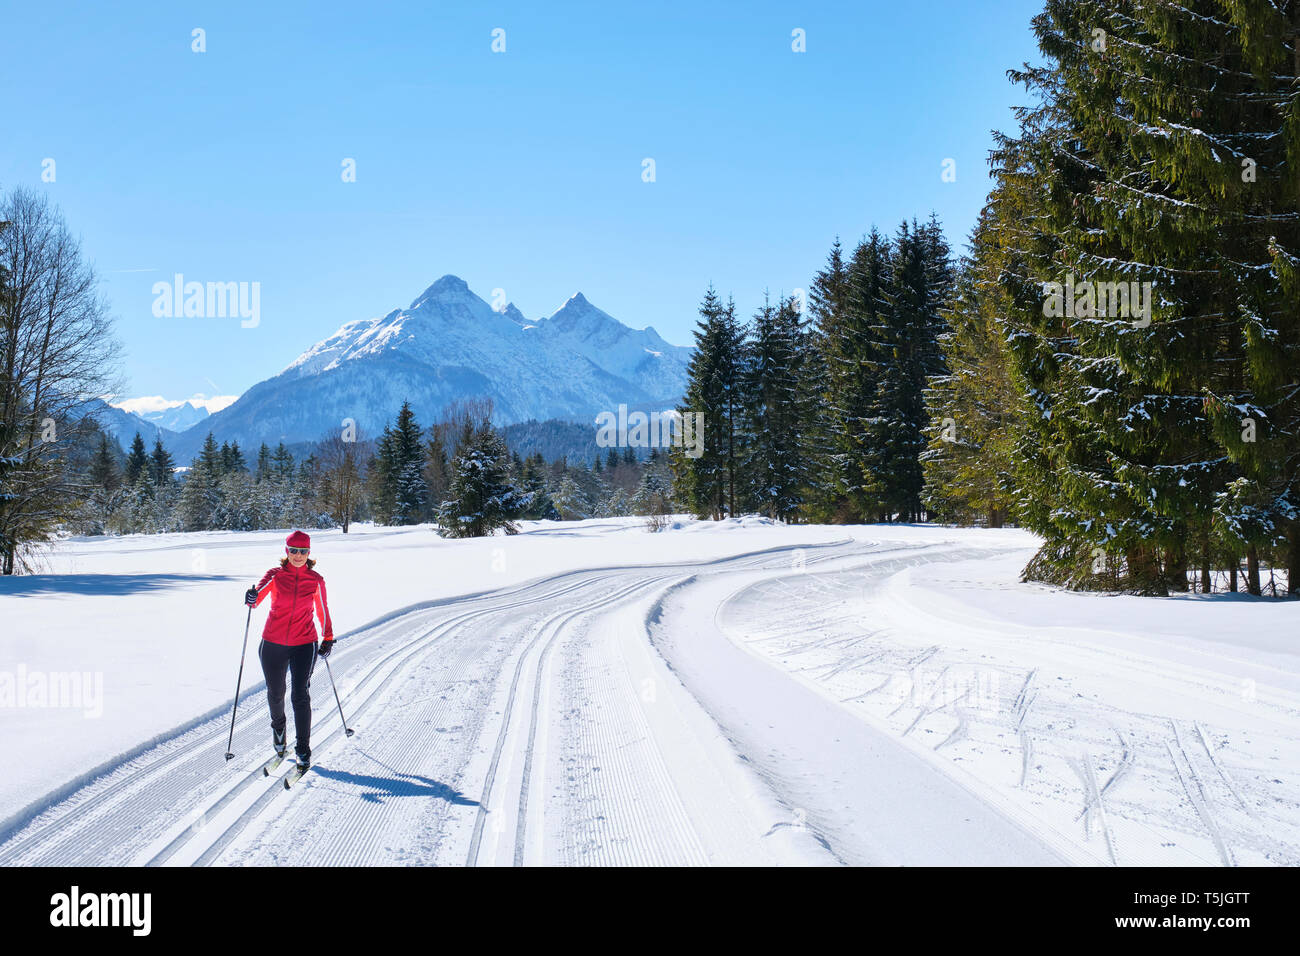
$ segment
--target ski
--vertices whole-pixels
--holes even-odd
[[[264,776],[270,776],[271,773],[278,768],[285,758],[285,754],[276,754],[262,766],[262,772]]]
[[[295,765],[288,774],[284,778],[283,786],[287,790],[305,774],[309,768]]]

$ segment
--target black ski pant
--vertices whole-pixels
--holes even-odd
[[[290,673],[292,681],[291,700],[297,737],[295,750],[298,757],[306,761],[310,756],[311,705],[309,693],[310,679],[316,659],[316,643],[289,646],[273,643],[263,640],[259,648],[259,656],[265,677],[274,741],[283,740],[287,724],[285,707],[286,671]]]

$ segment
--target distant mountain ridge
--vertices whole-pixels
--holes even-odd
[[[189,402],[184,402],[179,405],[155,411],[135,413],[139,418],[173,432],[183,432],[209,416],[208,408]]]
[[[191,426],[174,441],[178,462],[193,456],[210,430],[218,441],[238,441],[242,447],[317,440],[351,418],[365,435],[376,436],[408,399],[422,425],[431,423],[452,400],[486,396],[493,400],[497,424],[556,418],[592,424],[597,412],[619,408],[665,409],[677,406],[685,391],[691,348],[666,343],[652,327],[634,331],[590,303],[579,291],[547,318],[530,321],[511,303],[497,312],[456,276],[447,274],[430,285],[404,309],[395,309],[382,317],[351,321],[301,354],[278,375],[253,386],[234,403]]]
[[[114,406],[99,398],[87,400],[80,408],[80,414],[90,414],[105,432],[115,439],[124,450],[130,450],[136,432],[140,434],[148,449],[152,449],[155,439],[160,437],[169,450],[182,442],[182,435],[155,421],[150,421],[139,415]]]

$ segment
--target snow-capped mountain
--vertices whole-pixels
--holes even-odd
[[[651,326],[639,332],[630,329],[587,301],[579,291],[546,320],[527,331],[560,354],[574,352],[596,365],[637,384],[654,398],[670,396],[676,400],[685,392],[686,372],[691,349],[667,344]]]
[[[112,405],[99,398],[87,400],[79,413],[93,416],[102,429],[115,439],[124,450],[129,450],[137,433],[141,435],[150,450],[156,437],[161,437],[165,445],[170,449],[181,440],[181,436],[174,431],[156,422]]]
[[[394,418],[403,400],[409,400],[422,425],[434,421],[447,403],[456,399],[491,396],[498,424],[555,417],[590,423],[600,410],[616,411],[619,404],[650,409],[672,408],[684,393],[691,348],[667,344],[653,328],[633,331],[587,301],[579,292],[549,317],[531,322],[512,303],[498,313],[455,275],[443,275],[410,303],[381,317],[350,322],[300,355],[279,375],[251,387],[237,402],[205,419],[180,439],[177,457],[192,455],[210,429],[219,441],[238,440],[242,447],[317,439],[352,418],[366,435],[376,435]]]
[[[179,432],[186,430],[209,416],[207,408],[187,401],[179,405],[155,411],[143,412],[138,413],[138,417],[170,431]]]

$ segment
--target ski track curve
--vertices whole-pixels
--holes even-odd
[[[727,622],[728,608],[747,593],[791,581],[807,591],[796,604],[777,592],[769,600],[744,602],[755,618],[792,642],[807,644],[810,633],[828,639],[824,625],[828,616],[840,615],[846,627],[833,635],[835,644],[846,643],[843,633],[863,634],[862,607],[844,608],[844,601],[830,601],[826,583],[839,575],[854,579],[857,589],[894,569],[930,562],[985,557],[1003,550],[937,543],[913,548],[880,549],[845,562],[846,570],[810,569],[697,581],[669,596],[657,610],[651,634],[655,647],[718,723],[738,751],[792,812],[786,826],[812,831],[837,859],[855,865],[1058,865],[1085,861],[1046,828],[945,773],[940,763],[868,723],[841,702],[820,692],[814,680],[800,676],[738,639]],[[900,666],[915,669],[939,652],[936,646],[912,649]],[[934,690],[921,708],[952,705]],[[833,653],[818,667],[833,669],[843,662]],[[915,723],[912,713],[899,732]]]
[[[1300,858],[1290,821],[1299,808],[1290,769],[1269,766],[1269,757],[1292,732],[1300,703],[1277,688],[1264,688],[1247,704],[1234,691],[1230,672],[1209,659],[1171,665],[1140,633],[1107,642],[1096,632],[962,619],[959,612],[926,606],[925,591],[909,592],[904,586],[914,564],[927,558],[919,554],[864,574],[861,569],[772,576],[743,585],[718,603],[718,625],[732,643],[901,740],[906,737],[935,766],[946,760],[948,773],[1042,834],[1076,862],[1105,865],[1298,865]],[[1143,689],[1143,698],[1095,693],[1092,673],[1123,680]],[[964,706],[964,694],[943,694],[944,686],[982,694],[977,707]],[[1169,706],[1208,716],[1170,718]],[[1249,706],[1250,724],[1233,718]],[[947,560],[979,557],[952,551]]]
[[[0,865],[352,864],[480,862],[486,830],[494,841],[493,863],[539,862],[572,855],[567,845],[535,851],[558,809],[540,771],[547,747],[530,759],[502,745],[515,770],[499,784],[500,759],[492,769],[485,738],[532,741],[550,734],[552,703],[567,693],[553,666],[555,648],[583,643],[582,621],[675,577],[757,569],[788,570],[792,551],[811,564],[862,552],[872,546],[848,541],[781,547],[705,561],[575,571],[389,615],[347,637],[346,652],[333,659],[340,698],[358,737],[345,739],[326,674],[316,673],[312,771],[289,793],[283,793],[279,773],[262,777],[266,738],[265,688],[242,695],[233,738],[237,761],[223,761],[229,716],[215,717],[141,753],[39,811],[0,842]],[[509,795],[514,821],[488,813],[496,788]],[[660,851],[642,839],[623,862],[653,862]],[[674,832],[683,846],[690,846],[689,824],[677,820]],[[660,772],[655,792],[669,794],[672,785]],[[701,862],[699,848],[685,853],[690,862]],[[467,812],[479,823],[463,826]]]

